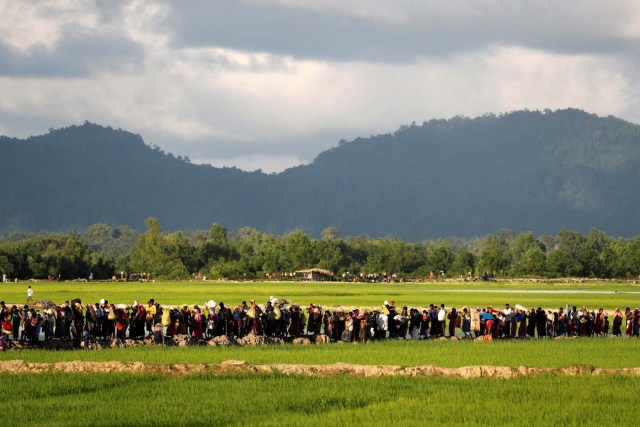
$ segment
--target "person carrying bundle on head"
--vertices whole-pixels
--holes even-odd
[[[163,327],[161,323],[156,323],[153,328],[154,344],[162,344],[163,342]]]

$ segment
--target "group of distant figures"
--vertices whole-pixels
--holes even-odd
[[[551,338],[559,336],[604,337],[608,335],[638,337],[640,333],[640,310],[627,308],[624,312],[617,308],[610,316],[601,308],[596,311],[571,307],[548,310],[540,308],[528,310],[518,305],[497,309],[492,307],[469,309],[433,305],[420,309],[407,307],[397,308],[394,301],[385,301],[379,308],[346,310],[342,307],[326,310],[314,304],[303,307],[288,300],[271,297],[265,304],[257,304],[252,300],[233,307],[212,300],[200,306],[164,307],[152,299],[145,304],[111,304],[105,300],[92,304],[84,304],[78,299],[66,302],[59,306],[49,301],[40,301],[35,306],[9,307],[0,301],[0,317],[2,321],[2,350],[13,340],[37,342],[43,340],[84,340],[86,344],[91,340],[139,340],[151,338],[159,344],[177,335],[186,336],[195,342],[223,335],[233,339],[253,334],[291,340],[297,338],[325,335],[329,341],[365,342],[371,340],[398,339],[415,340],[446,337],[490,340],[524,338]]]
[[[514,338],[539,338],[563,336],[602,337],[610,335],[621,336],[624,323],[626,335],[638,337],[640,332],[640,310],[627,308],[624,313],[618,309],[614,310],[612,324],[602,308],[597,311],[590,311],[585,308],[580,310],[576,307],[553,310],[534,309],[528,310],[520,306],[512,307],[507,304],[502,310],[491,307],[471,309],[464,307],[460,310],[454,308],[447,309],[443,303],[439,306],[431,304],[428,308],[418,309],[405,306],[398,310],[392,300],[389,304],[386,300],[380,309],[365,310],[361,313],[357,308],[346,313],[342,308],[335,311],[325,311],[322,322],[323,332],[334,341],[347,341],[394,338],[415,340],[432,338],[455,337],[466,339],[483,339],[488,340]]]

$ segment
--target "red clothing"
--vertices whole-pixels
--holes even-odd
[[[192,337],[199,340],[203,339],[202,314],[198,312],[196,312],[193,317],[194,320],[193,325],[192,333]]]

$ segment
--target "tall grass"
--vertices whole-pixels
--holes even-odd
[[[329,364],[338,362],[373,365],[380,364],[412,366],[431,364],[444,367],[454,367],[478,365],[559,367],[578,364],[592,365],[602,368],[640,367],[640,340],[621,338],[599,339],[593,337],[567,340],[540,340],[484,342],[453,341],[449,342],[419,341],[391,341],[362,344],[342,344],[303,346],[290,345],[259,347],[143,347],[89,351],[61,351],[33,350],[11,351],[0,353],[0,360],[22,359],[28,362],[51,363],[62,361],[103,361],[142,362],[156,364],[185,363],[217,363],[232,359],[258,364],[288,363],[303,364]]]
[[[541,423],[557,425],[616,425],[633,420],[637,415],[637,399],[633,398],[640,386],[640,377],[559,377],[547,376],[523,377],[510,380],[483,379],[417,378],[302,377],[278,375],[243,375],[167,377],[149,374],[130,375],[116,374],[75,374],[47,373],[35,375],[0,375],[0,379],[7,391],[3,400],[3,413],[10,424],[25,423],[32,425],[213,425],[254,426],[271,425],[286,426],[313,425],[418,425],[438,423],[444,425],[531,425]]]

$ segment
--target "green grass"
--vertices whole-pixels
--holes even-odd
[[[296,425],[318,423],[325,425],[362,424],[372,425],[393,424],[415,425],[429,423],[456,425],[548,423],[567,425],[615,425],[636,417],[633,397],[640,386],[640,378],[615,376],[591,377],[587,376],[569,377],[540,376],[501,380],[494,379],[412,378],[300,377],[275,374],[171,377],[152,374],[83,374],[48,373],[38,374],[0,375],[6,394],[1,406],[11,425],[27,421],[33,425],[188,425]],[[610,308],[640,305],[640,286],[620,283],[588,284],[458,283],[398,284],[175,282],[139,283],[51,283],[32,283],[36,300],[49,299],[59,303],[79,296],[86,303],[105,298],[117,303],[146,302],[150,297],[168,305],[203,303],[211,298],[232,305],[254,298],[261,303],[271,295],[287,298],[301,304],[379,306],[383,300],[395,300],[397,305],[421,306],[440,302],[452,306],[502,306],[505,302],[527,306],[555,307],[566,304]],[[363,364],[462,366],[481,365],[558,367],[583,363],[602,368],[639,367],[640,339],[597,339],[508,341],[488,343],[474,342],[392,341],[368,343],[364,345],[343,344],[311,346],[229,347],[145,347],[91,351],[67,351],[25,350],[0,353],[0,360],[22,359],[28,362],[87,361],[112,361],[156,363],[218,363],[232,358],[258,364],[283,363],[325,364],[340,362]],[[27,282],[0,285],[0,299],[13,303],[25,302]],[[571,293],[575,291],[618,291],[605,294]],[[479,293],[457,292],[471,289],[488,291]],[[561,293],[536,293],[542,290],[566,291]]]
[[[242,360],[256,364],[288,363],[303,364],[330,364],[339,362],[370,365],[381,364],[410,366],[425,365],[435,365],[443,367],[455,367],[478,365],[559,367],[578,364],[592,365],[601,368],[615,368],[640,367],[640,340],[621,338],[599,339],[595,337],[567,340],[538,340],[482,342],[454,341],[449,342],[419,341],[396,341],[372,342],[365,344],[342,344],[307,346],[294,346],[290,345],[257,347],[144,347],[88,351],[63,351],[33,350],[11,351],[0,353],[0,360],[22,359],[28,362],[51,363],[61,361],[104,361],[141,362],[157,364],[182,363],[219,363],[226,360]]]
[[[48,373],[38,374],[0,375],[5,391],[2,408],[9,424],[27,422],[31,425],[220,425],[246,426],[279,425],[371,425],[418,425],[438,423],[444,425],[532,425],[539,423],[558,425],[617,425],[636,418],[637,410],[634,397],[640,385],[640,378],[615,376],[609,377],[559,377],[549,376],[523,377],[510,380],[485,379],[413,378],[305,377],[277,375],[241,375],[168,377],[150,374],[77,374]]]
[[[136,299],[144,303],[151,298],[168,305],[201,304],[210,299],[223,301],[229,305],[237,305],[243,300],[255,299],[259,302],[266,302],[269,296],[285,297],[299,304],[315,303],[327,306],[379,306],[385,300],[395,300],[397,306],[423,306],[433,303],[444,303],[448,306],[502,306],[506,303],[523,305],[527,307],[557,307],[568,304],[593,308],[602,307],[606,309],[640,306],[640,286],[624,283],[541,284],[537,283],[410,283],[388,284],[345,283],[255,282],[221,282],[81,283],[38,282],[31,284],[35,291],[34,300],[46,299],[59,303],[79,297],[85,302],[96,302],[103,298],[116,303],[131,303]],[[28,282],[0,284],[0,299],[12,303],[25,303]],[[618,292],[602,294],[573,293],[577,291],[595,291]],[[539,291],[566,291],[545,294]],[[471,290],[483,292],[458,292]]]

